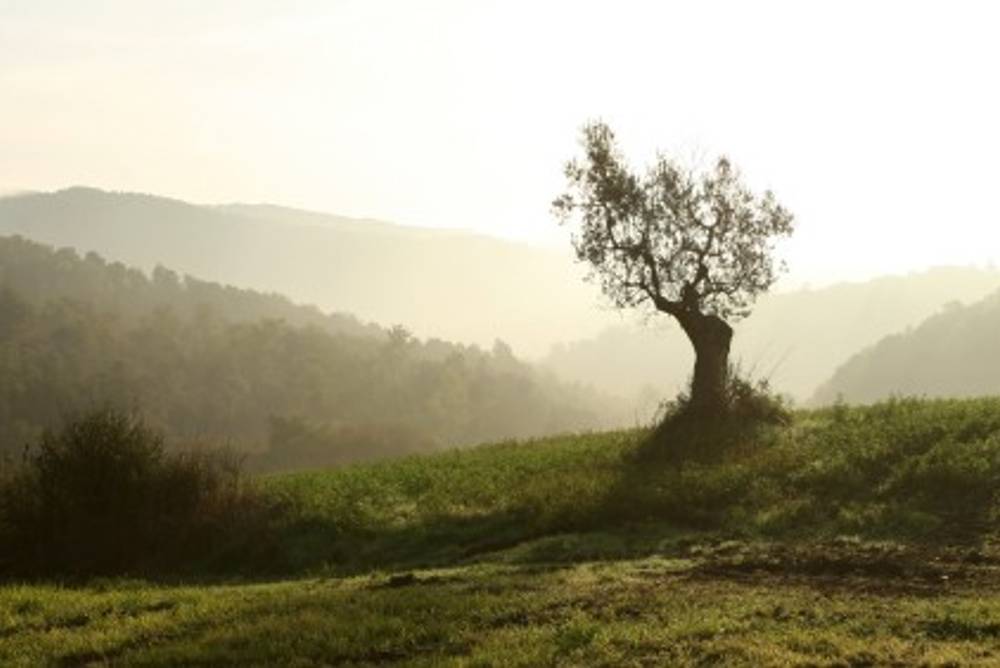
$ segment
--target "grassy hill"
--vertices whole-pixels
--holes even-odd
[[[486,665],[754,665],[995,664],[1000,658],[1000,550],[997,545],[1000,475],[1000,400],[895,401],[864,408],[839,407],[796,414],[791,425],[743,432],[724,457],[677,466],[648,448],[643,430],[500,444],[328,471],[268,476],[259,483],[283,510],[270,561],[243,571],[243,579],[162,581],[99,580],[67,588],[43,584],[9,584],[0,588],[0,662],[6,665],[111,663],[214,665],[315,664]]]
[[[578,544],[588,558],[620,556],[638,548],[630,542],[657,533],[646,529],[657,525],[673,536],[703,531],[739,540],[826,540],[847,535],[874,540],[972,540],[994,529],[1000,483],[1000,399],[960,401],[893,401],[869,407],[798,412],[791,427],[766,427],[738,437],[723,461],[690,462],[677,466],[659,461],[659,449],[647,444],[648,431],[638,430],[507,443],[336,470],[265,478],[267,490],[286,499],[298,518],[282,541],[292,571],[321,567],[328,573],[349,574],[372,568],[449,565],[483,554],[497,555],[508,549],[525,550],[525,542],[561,535],[538,554],[545,560],[575,559],[573,535],[588,536]],[[662,536],[640,549],[655,550]],[[607,540],[591,540],[593,532],[604,533]],[[617,533],[625,526],[645,528]]]

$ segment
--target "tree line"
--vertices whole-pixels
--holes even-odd
[[[619,419],[605,398],[588,389],[566,384],[522,361],[500,340],[489,350],[433,339],[420,341],[399,325],[388,329],[293,304],[287,299],[178,276],[161,267],[149,275],[91,254],[81,257],[71,249],[55,249],[15,237],[0,239],[0,450],[11,460],[47,427],[58,424],[68,414],[103,404],[141,411],[149,422],[176,442],[225,441],[250,454],[258,466],[271,469],[331,464],[482,441],[602,427]]]

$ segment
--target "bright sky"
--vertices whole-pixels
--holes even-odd
[[[565,243],[548,210],[562,186],[561,166],[575,151],[579,127],[597,116],[609,122],[639,165],[659,147],[688,161],[726,152],[758,187],[771,187],[797,215],[800,230],[786,250],[795,280],[821,281],[916,269],[932,264],[1000,261],[1000,216],[996,208],[1000,151],[1000,5],[989,2],[624,2],[297,0],[0,0],[0,189],[54,189],[76,184],[168,195],[200,202],[263,201],[418,225],[458,227],[545,244]]]

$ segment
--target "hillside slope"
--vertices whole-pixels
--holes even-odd
[[[403,323],[418,335],[490,347],[498,337],[520,355],[541,359],[556,375],[631,399],[628,423],[645,419],[658,402],[673,395],[686,381],[691,368],[691,348],[677,327],[664,318],[654,318],[651,328],[634,327],[637,317],[605,309],[597,286],[582,282],[583,269],[565,254],[458,231],[424,229],[368,220],[358,220],[270,205],[201,206],[161,197],[74,188],[53,193],[32,193],[0,199],[0,234],[16,233],[46,243],[89,251],[149,271],[159,264],[208,280],[287,295],[293,300],[384,324]],[[749,374],[770,379],[774,388],[803,402],[850,356],[886,336],[915,325],[951,301],[973,302],[1000,288],[1000,270],[948,267],[914,274],[765,295],[747,320],[737,325],[733,354]]]
[[[92,302],[102,309],[111,309],[124,318],[135,319],[150,315],[158,309],[171,308],[179,315],[189,317],[207,313],[229,322],[254,322],[264,319],[278,319],[295,326],[315,326],[329,333],[385,339],[387,331],[374,323],[363,323],[353,315],[339,312],[325,313],[314,306],[302,305],[276,293],[266,293],[203,280],[191,275],[182,275],[159,264],[149,272],[115,261],[108,261],[98,253],[91,251],[82,256],[70,247],[57,249],[17,236],[5,237],[0,234],[0,287],[10,290],[33,303],[65,299]]]
[[[102,404],[141,409],[155,425],[177,440],[225,440],[244,452],[268,451],[254,463],[269,468],[321,466],[479,441],[601,427],[619,421],[613,403],[594,392],[568,385],[516,358],[509,347],[499,342],[489,350],[438,340],[418,340],[403,328],[382,329],[343,315],[325,315],[314,308],[297,306],[285,298],[184,278],[161,266],[150,275],[91,253],[81,258],[73,250],[49,248],[21,238],[0,238],[0,452],[12,455],[67,414]]]
[[[320,562],[347,574],[377,567],[401,568],[415,563],[445,565],[482,553],[499,552],[545,535],[615,532],[631,524],[667,525],[670,532],[713,531],[737,539],[828,539],[843,535],[906,540],[983,538],[998,530],[996,491],[1000,483],[1000,398],[974,400],[892,401],[871,406],[796,412],[792,425],[745,432],[739,449],[721,461],[691,462],[681,468],[664,464],[646,442],[647,431],[639,430],[506,443],[344,469],[277,476],[266,481],[270,490],[294,501],[307,529],[282,540],[299,570]],[[593,557],[654,549],[662,536],[648,527],[585,549]],[[548,560],[571,558],[578,544],[573,537],[548,544],[537,556]],[[335,534],[323,534],[323,525],[341,527]],[[521,548],[512,557],[525,558]]]
[[[39,242],[89,251],[148,271],[158,264],[208,280],[288,295],[296,301],[314,304],[323,309],[352,313],[365,321],[403,323],[419,335],[490,346],[497,337],[509,342],[518,353],[540,354],[550,342],[553,331],[593,332],[593,293],[579,281],[580,273],[567,255],[460,231],[422,229],[263,205],[199,206],[167,198],[82,188],[0,198],[0,234],[19,234]]]
[[[153,665],[544,665],[996,665],[1000,655],[1000,551],[996,542],[1000,464],[1000,400],[896,401],[871,407],[799,412],[789,427],[759,432],[722,461],[677,467],[656,466],[642,455],[643,432],[621,432],[498,444],[330,471],[271,476],[262,485],[288,512],[276,537],[274,570],[292,579],[262,578],[263,568],[246,580],[148,582],[104,579],[71,587],[0,582],[0,664],[13,665],[112,663]]]
[[[967,267],[942,267],[903,276],[887,276],[863,282],[837,284],[822,288],[764,295],[749,317],[736,325],[732,355],[745,373],[758,378],[768,378],[775,389],[803,402],[850,356],[886,336],[921,322],[948,302],[974,302],[1000,288],[1000,271]],[[555,347],[543,363],[564,378],[592,383],[610,391],[630,394],[643,384],[651,387],[647,397],[668,396],[685,384],[693,361],[690,345],[680,330],[661,317],[659,327],[643,328],[622,326],[606,330],[598,336]],[[967,389],[959,394],[975,393]]]
[[[828,403],[840,397],[849,402],[868,403],[896,394],[938,397],[1000,395],[1000,291],[972,305],[952,304],[915,327],[887,337],[852,357],[834,373],[832,377],[817,390],[814,401],[818,403]]]

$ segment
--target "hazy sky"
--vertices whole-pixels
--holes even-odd
[[[720,151],[729,154],[756,186],[771,187],[798,216],[798,235],[787,251],[796,281],[856,277],[946,263],[1000,260],[1000,216],[996,208],[1000,153],[1000,5],[990,2],[602,2],[270,1],[0,0],[0,188],[54,189],[76,184],[157,193],[203,202],[264,201],[411,224],[456,227],[548,244],[564,243],[548,209],[562,185],[561,164],[576,151],[578,128],[597,116],[609,121],[639,165],[659,147],[688,160],[706,160]]]

